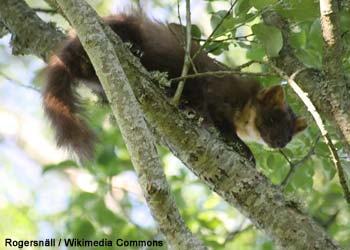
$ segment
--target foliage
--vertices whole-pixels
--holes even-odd
[[[43,185],[33,186],[16,175],[15,159],[0,152],[0,178],[10,177],[18,189],[28,189],[29,193],[17,192],[30,198],[23,202],[15,202],[9,198],[6,183],[0,185],[3,195],[0,199],[6,201],[0,207],[0,216],[2,223],[0,227],[0,235],[12,234],[21,237],[43,237],[48,235],[46,228],[49,227],[54,237],[76,237],[89,239],[120,238],[140,240],[161,239],[137,184],[131,163],[120,133],[107,108],[94,100],[87,103],[88,116],[92,127],[100,139],[95,160],[84,165],[66,157],[60,157],[60,161],[53,163],[41,158],[30,150],[30,145],[35,142],[17,136],[18,140],[14,140],[21,152],[18,157],[32,158],[36,165],[41,165],[43,177],[55,175],[69,185],[69,189],[63,189],[68,200],[65,209],[46,215],[41,213],[36,200],[41,197],[36,193]],[[235,64],[277,56],[282,46],[282,31],[262,24],[261,15],[272,8],[292,23],[291,36],[291,43],[298,57],[306,66],[320,68],[322,64],[322,42],[318,3],[312,0],[289,0],[285,1],[267,0],[237,0],[232,16],[228,15],[213,35],[212,40],[206,44],[205,49],[214,56],[221,56],[227,64]],[[163,161],[167,176],[178,206],[188,226],[196,234],[212,249],[258,249],[271,250],[276,248],[272,241],[250,226],[249,220],[230,207],[198,180],[173,156],[163,148],[159,148],[159,154]],[[326,227],[329,233],[344,246],[349,246],[350,242],[349,226],[350,218],[350,209],[345,203],[327,147],[321,139],[315,146],[315,153],[302,164],[294,173],[285,188],[286,196],[293,197],[292,202],[300,203],[304,210]],[[297,113],[306,115],[310,122],[310,127],[287,146],[283,151],[290,162],[294,163],[299,161],[314,147],[314,143],[319,133],[301,102],[289,88],[285,86],[288,101]],[[291,166],[281,153],[255,144],[251,144],[259,168],[274,184],[279,185],[288,173]],[[27,57],[19,60],[11,58],[7,47],[0,44],[0,72],[6,72],[13,80],[17,75],[7,66],[19,64],[30,69],[35,62],[35,58]],[[213,30],[227,13],[227,2],[212,0],[204,3],[207,12],[208,22]],[[172,20],[177,20],[176,1],[153,1],[152,9],[165,11]],[[0,102],[0,114],[9,110],[19,116],[23,109],[23,104],[18,104],[17,111],[4,102]],[[204,32],[203,23],[196,21],[192,32],[197,37],[207,37],[209,32]],[[349,55],[349,26],[343,25],[345,52],[344,58]],[[109,6],[110,1],[89,1],[103,14]],[[271,76],[257,79],[266,86],[279,82],[278,78]],[[47,123],[42,119],[41,106],[35,102],[36,110],[35,118],[42,124]],[[0,87],[18,99],[6,82],[1,78]],[[247,70],[258,72],[269,72],[266,67],[253,65]],[[349,10],[341,12],[341,23],[348,23],[350,18]],[[349,75],[350,64],[348,60],[344,60],[344,67]],[[8,140],[13,140],[4,132],[0,129],[0,136]],[[35,6],[45,7],[38,1],[28,1]],[[50,134],[48,126],[43,129],[43,134]],[[349,164],[349,159],[341,158],[345,166]],[[48,14],[40,14],[47,19],[52,19]],[[193,9],[202,7],[193,2]],[[350,175],[349,170],[345,168],[348,180]],[[83,90],[82,95],[92,96]],[[80,177],[84,177],[84,183],[80,182]],[[335,132],[330,128],[331,135]],[[3,140],[0,144],[7,145]]]

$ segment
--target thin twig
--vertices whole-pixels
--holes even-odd
[[[180,13],[180,1],[178,0],[177,3],[177,13],[180,26],[183,27],[182,22],[182,21]],[[185,35],[184,33],[183,35]]]
[[[321,218],[313,216],[314,220],[318,222],[318,224],[320,224],[323,228],[327,230],[330,227],[337,217],[340,211],[341,210],[337,210],[336,212],[327,219],[326,220],[322,220]]]
[[[333,162],[336,167],[340,183],[344,193],[345,198],[348,204],[350,204],[350,192],[347,185],[342,165],[336,149],[332,141],[321,117],[317,111],[316,108],[308,96],[308,94],[304,92],[294,80],[295,76],[305,69],[298,70],[289,77],[286,73],[279,68],[272,64],[267,62],[260,62],[270,66],[280,77],[288,82],[289,86],[291,86],[294,91],[304,103],[307,107],[309,111],[314,119],[328,147],[332,157]]]
[[[181,77],[173,78],[169,80],[172,81],[180,81],[186,79],[200,78],[212,76],[213,77],[224,77],[230,75],[238,75],[247,76],[245,75],[252,76],[261,76],[265,77],[272,76],[276,76],[276,75],[268,73],[254,72],[245,72],[234,70],[224,70],[222,71],[217,71],[205,72],[193,74],[191,74]]]
[[[293,164],[286,154],[284,152],[281,148],[279,151],[281,154],[285,159],[288,163],[288,164],[292,165]]]
[[[316,146],[321,136],[320,134],[316,139],[312,147],[308,153],[300,160],[294,163],[287,157],[283,151],[284,150],[279,150],[279,151],[284,157],[286,159],[290,166],[290,169],[287,175],[284,179],[280,185],[283,187],[284,187],[289,183],[290,179],[297,169],[298,168],[312,156],[315,152]]]
[[[56,14],[57,12],[57,10],[53,9],[36,8],[32,8],[35,12],[39,12],[51,14]]]
[[[200,54],[208,43],[209,43],[213,36],[223,23],[226,18],[230,15],[234,7],[238,1],[239,0],[237,0],[232,3],[230,8],[226,13],[225,15],[220,21],[208,37],[208,38],[204,43],[196,52],[193,56],[192,59],[193,60]]]
[[[239,36],[234,37],[235,40],[246,39],[249,37],[254,36],[254,34],[247,34],[249,35]]]
[[[206,42],[205,41],[221,43],[222,42],[234,40],[238,40],[241,41],[243,39],[247,39],[249,37],[254,36],[254,34],[249,34],[244,36],[230,37],[226,38],[217,40],[214,38],[211,39],[207,38],[193,38],[193,40],[200,41]],[[253,41],[248,41],[251,42]]]
[[[0,71],[0,76],[9,81],[21,87],[29,89],[37,92],[40,93],[40,90],[37,88],[30,85],[27,85],[23,84],[17,80],[10,77],[6,74],[5,73]]]
[[[234,70],[239,71],[240,71],[244,68],[248,67],[255,63],[260,63],[260,62],[255,60],[251,60],[238,66],[234,68]]]
[[[327,220],[322,223],[322,226],[326,229],[328,229],[330,227],[337,217],[340,211],[338,210],[337,209],[336,213],[335,213],[328,218]]]
[[[191,62],[191,15],[190,4],[190,0],[186,0],[186,43],[185,54],[184,63],[181,75],[181,77],[185,77],[187,74],[189,70]],[[184,87],[185,81],[187,79],[182,79],[179,83],[176,91],[172,101],[176,106],[179,104],[180,100]]]
[[[179,0],[177,2],[177,12],[180,28],[181,26],[181,30],[182,36],[181,34],[180,39],[177,39],[183,47],[183,48],[186,53],[186,43],[185,41],[186,35],[183,28],[182,21],[180,13],[180,4]],[[197,70],[195,65],[191,57],[190,56],[190,61],[192,68],[195,73],[197,73]],[[174,32],[171,28],[170,30],[174,35],[176,39],[177,37],[176,32]],[[191,39],[194,40],[194,38]]]

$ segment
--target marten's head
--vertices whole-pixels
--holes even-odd
[[[308,126],[304,117],[297,117],[291,108],[286,102],[283,88],[279,84],[271,87],[260,90],[257,95],[256,102],[256,116],[255,123],[257,128],[260,133],[261,137],[266,144],[273,148],[282,148],[286,146],[296,134],[304,130]]]
[[[235,123],[238,136],[245,141],[253,141],[267,145],[273,148],[283,148],[292,140],[293,136],[302,131],[307,127],[307,123],[304,117],[297,117],[290,106],[286,102],[283,88],[279,85],[277,85],[260,90],[257,94],[255,100],[246,105],[242,114],[243,119],[237,120]]]

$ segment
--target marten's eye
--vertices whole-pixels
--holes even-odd
[[[266,123],[270,126],[274,125],[277,121],[277,119],[273,117],[268,117],[266,121]]]

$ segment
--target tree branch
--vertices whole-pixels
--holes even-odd
[[[322,84],[326,91],[328,99],[332,109],[333,116],[340,128],[348,143],[350,143],[350,102],[349,98],[350,90],[350,85],[345,76],[342,63],[343,55],[343,49],[341,40],[340,19],[338,0],[320,0],[320,8],[322,32],[324,44],[323,68],[325,75],[325,80]]]
[[[284,150],[280,150],[280,152],[289,164],[290,165],[290,169],[288,173],[280,185],[283,187],[285,187],[288,183],[290,179],[297,169],[312,156],[315,152],[316,146],[320,138],[320,136],[318,136],[315,141],[314,144],[308,153],[300,160],[294,163],[290,161],[290,160],[283,151]]]
[[[322,30],[322,34],[324,42],[324,51],[323,66],[326,76],[326,80],[343,80],[344,76],[343,70],[342,59],[343,50],[341,42],[339,9],[337,0],[320,0],[320,10]]]
[[[190,4],[190,0],[186,0],[186,39],[185,54],[183,67],[181,75],[181,77],[185,77],[187,74],[190,68],[191,60],[191,42],[192,38],[191,33],[191,15]],[[184,88],[184,86],[186,79],[182,79],[178,84],[175,94],[172,101],[176,105],[178,105]]]
[[[205,42],[205,41],[209,40],[210,42],[219,43],[230,41],[242,41],[253,42],[255,41],[249,41],[247,38],[255,35],[253,34],[249,34],[247,35],[241,36],[231,37],[220,39],[218,39],[218,40],[212,37],[211,39],[207,38],[193,38],[193,40],[197,41],[201,41]]]
[[[260,228],[284,249],[293,250],[307,249],[314,250],[327,250],[340,249],[337,244],[329,237],[323,228],[318,225],[309,217],[301,213],[297,208],[289,206],[283,196],[283,192],[277,187],[271,184],[269,180],[255,169],[250,162],[239,154],[239,143],[233,148],[228,146],[218,139],[217,135],[195,125],[193,121],[188,119],[176,108],[169,103],[162,93],[160,89],[150,82],[148,74],[140,65],[137,59],[132,56],[130,52],[125,50],[120,40],[114,35],[115,50],[132,87],[135,95],[142,107],[148,121],[164,141],[165,145],[179,158],[202,180],[229,203],[237,208],[252,221],[255,226]],[[29,35],[24,32],[23,39]],[[37,35],[43,35],[39,30]],[[21,0],[10,0],[16,2]]]
[[[38,93],[41,93],[41,90],[40,89],[30,85],[26,85],[21,83],[21,82],[15,79],[10,77],[6,74],[4,72],[0,71],[0,77],[1,77],[21,87],[29,89]]]
[[[203,72],[199,73],[191,74],[184,76],[173,78],[169,80],[173,81],[177,81],[187,79],[195,78],[199,78],[211,76],[216,77],[223,77],[228,75],[232,75],[251,76],[272,76],[274,75],[269,73],[251,72],[243,72],[235,69],[233,70],[227,70],[215,71]]]
[[[157,222],[169,245],[174,247],[175,249],[184,250],[190,249],[203,250],[207,249],[190,231],[183,220],[177,208],[164,174],[154,142],[154,139],[148,129],[142,112],[131,88],[128,79],[121,66],[118,57],[115,53],[113,45],[105,34],[99,19],[96,14],[88,4],[81,0],[58,0],[59,5],[76,31],[80,40],[92,63],[105,92],[131,157],[132,162],[135,169],[138,174],[140,184],[142,188],[147,202],[152,212],[153,216]]]
[[[57,10],[53,9],[36,8],[34,8],[32,9],[36,12],[40,12],[50,14],[56,14],[58,13]]]
[[[51,51],[59,41],[63,39],[62,33],[58,31],[52,23],[44,23],[24,1],[2,0],[0,3],[0,20],[10,31],[12,35],[11,45],[12,47],[13,55],[35,54],[46,61],[49,57]]]

